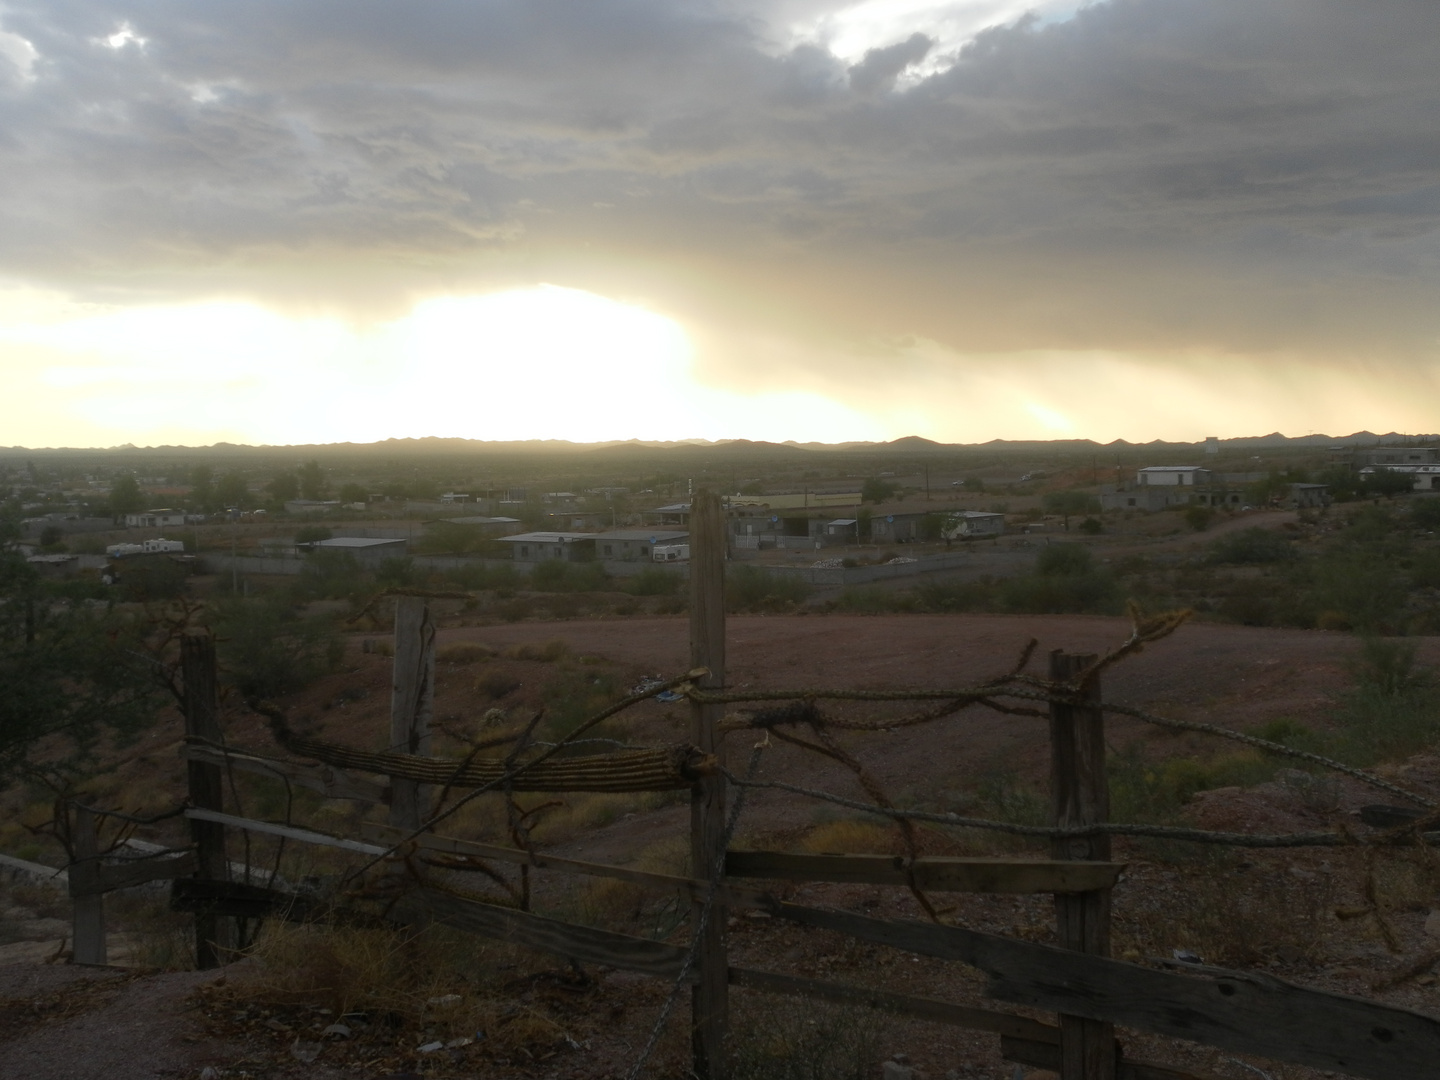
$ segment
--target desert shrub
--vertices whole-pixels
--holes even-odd
[[[189,573],[185,566],[164,556],[153,556],[129,559],[124,562],[120,576],[120,582],[127,599],[139,602],[146,602],[178,598],[184,593]]]
[[[736,1002],[731,1071],[734,1080],[869,1080],[881,1055],[879,1023],[873,1011],[830,1006],[815,1002],[797,1002],[767,997],[753,1000],[747,996]]]
[[[437,576],[442,582],[468,590],[513,590],[521,581],[512,563],[506,562],[493,567],[478,561],[471,565],[467,565],[444,571]]]
[[[308,525],[298,528],[295,535],[295,542],[299,544],[312,543],[319,541],[333,539],[333,532],[329,527],[318,525]]]
[[[901,612],[918,610],[917,602],[913,593],[908,591],[898,591],[882,586],[847,587],[833,603],[834,610],[850,613],[871,614]]]
[[[456,665],[472,664],[490,659],[496,655],[496,650],[479,642],[462,641],[449,643],[439,646],[436,650],[436,658],[438,662]]]
[[[1185,756],[1153,760],[1146,756],[1143,743],[1137,741],[1107,756],[1107,776],[1109,780],[1112,818],[1121,822],[1166,823],[1177,820],[1184,806],[1199,792],[1225,786],[1247,786],[1270,780],[1278,766],[1276,761],[1256,751],[1228,753],[1209,759]]]
[[[685,579],[678,574],[658,566],[650,566],[625,581],[623,587],[625,591],[638,596],[672,596],[679,592],[685,583]]]
[[[1187,525],[1194,531],[1199,532],[1207,530],[1216,513],[1214,509],[1208,506],[1192,505],[1185,510],[1183,515]]]
[[[318,550],[306,557],[294,589],[299,596],[307,598],[338,598],[357,597],[370,589],[368,577],[352,554],[345,551]]]
[[[549,663],[553,663],[567,657],[570,652],[569,644],[560,639],[551,639],[540,643],[523,643],[507,649],[504,654],[507,659]]]
[[[298,690],[338,667],[344,652],[344,643],[327,620],[300,618],[292,607],[279,597],[263,597],[252,600],[229,598],[216,611],[217,649],[225,677],[246,696],[271,697]]]
[[[558,739],[569,733],[573,728],[622,696],[625,690],[612,673],[596,670],[592,667],[580,668],[562,665],[545,685],[541,696],[546,710],[542,728],[546,739]],[[613,718],[586,733],[589,738],[623,738],[626,729],[623,719]],[[594,753],[594,748],[581,748],[580,752]]]
[[[1328,553],[1315,561],[1312,567],[1310,596],[1316,610],[1337,612],[1342,616],[1348,628],[1375,633],[1394,632],[1403,628],[1407,595],[1404,578],[1397,568],[1383,560],[1376,559],[1363,550],[1342,549]]]
[[[1077,545],[1059,544],[1042,549],[1036,573],[1003,580],[997,586],[1003,610],[1026,613],[1117,613],[1122,607],[1122,598],[1118,584],[1107,570],[1095,567],[1089,550]]]
[[[1440,528],[1440,497],[1431,496],[1422,498],[1418,497],[1411,503],[1411,522],[1414,527],[1422,529],[1433,529]]]
[[[1349,515],[1343,535],[1348,539],[1359,542],[1372,542],[1384,539],[1397,529],[1398,523],[1395,516],[1388,508],[1377,506],[1365,506]]]
[[[572,563],[561,559],[555,559],[536,564],[530,573],[529,587],[535,591],[550,592],[596,591],[605,587],[610,577],[599,562]]]
[[[755,611],[776,610],[790,605],[803,603],[813,591],[809,583],[790,575],[772,573],[760,567],[741,564],[731,566],[727,571],[725,585],[725,606],[728,611]]]
[[[898,830],[893,826],[886,826],[873,821],[861,821],[848,819],[820,824],[811,829],[800,843],[804,851],[820,853],[860,854],[871,853],[882,854],[900,850],[901,840]]]
[[[1366,765],[1379,761],[1406,757],[1440,740],[1440,694],[1431,671],[1416,664],[1414,643],[1373,638],[1362,639],[1361,648],[1352,665],[1354,686],[1338,697],[1336,719],[1338,728],[1331,751],[1350,764]]]
[[[484,672],[476,681],[475,688],[478,692],[486,695],[492,700],[499,700],[520,687],[520,680],[504,670],[495,669]]]
[[[1210,548],[1209,561],[1219,564],[1261,564],[1282,562],[1294,557],[1294,548],[1284,536],[1274,531],[1255,527],[1228,534],[1213,543]]]
[[[1036,561],[1036,572],[1042,576],[1073,576],[1091,573],[1094,569],[1093,556],[1089,548],[1082,545],[1070,543],[1058,543],[1048,545],[1041,550]]]
[[[418,583],[419,575],[410,557],[395,557],[382,560],[375,571],[375,583],[382,588],[410,586]]]

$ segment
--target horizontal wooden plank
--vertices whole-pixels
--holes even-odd
[[[368,855],[382,855],[389,849],[377,845],[328,835],[296,827],[257,821],[202,808],[191,807],[184,810],[184,817],[212,822],[252,832],[283,837],[310,844],[333,847]]]
[[[828,982],[802,977],[731,966],[728,971],[730,984],[770,993],[859,1005],[968,1029],[986,1031],[1023,1038],[1029,1041],[1052,1042],[1058,1046],[1059,1028],[1036,1020],[1008,1013],[960,1005],[936,999],[926,998],[863,987]]]
[[[186,760],[229,767],[282,780],[327,796],[371,803],[384,803],[389,801],[390,790],[388,785],[363,777],[357,777],[330,765],[305,765],[268,758],[235,750],[226,751],[203,743],[186,743],[180,747],[179,756]]]
[[[408,922],[438,921],[455,928],[582,962],[604,965],[671,980],[679,978],[688,949],[661,942],[574,924],[517,910],[466,899],[440,890],[422,887],[404,895],[392,909],[392,917]],[[693,967],[686,981],[694,982]]]
[[[193,875],[198,867],[195,852],[185,852],[175,856],[133,860],[111,864],[101,864],[98,868],[98,882],[102,892],[132,887],[150,882],[168,880]]]
[[[1237,972],[1217,977],[1178,974],[966,929],[904,920],[885,920],[785,903],[772,908],[773,915],[804,925],[831,930],[916,953],[965,962],[990,974],[989,995],[1009,1002],[1104,1021],[1239,1052],[1379,1080],[1433,1080],[1440,1055],[1440,1018],[1367,1000],[1304,988],[1265,975]]]
[[[394,927],[394,923],[372,913],[333,905],[321,899],[257,885],[197,878],[180,878],[173,883],[170,904],[172,910],[244,918],[278,918],[301,923],[320,922],[363,927]]]
[[[578,860],[503,846],[424,833],[413,840],[416,846],[428,850],[476,857],[548,870],[615,879],[662,891],[680,890],[694,899],[703,900],[708,893],[709,884],[694,879]],[[724,906],[742,908],[768,908],[777,901],[764,891],[731,884],[722,884],[717,893],[717,902]],[[365,822],[361,826],[361,833],[366,839],[392,845],[408,839],[407,831],[376,823]]]
[[[927,891],[951,891],[985,893],[1070,893],[1112,888],[1125,866],[1121,863],[1022,859],[922,857],[915,860],[913,871],[916,886]],[[907,885],[909,880],[902,856],[859,854],[807,854],[761,851],[727,851],[726,872],[729,876],[778,880]]]
[[[1004,1059],[1037,1068],[1060,1072],[1060,1046],[1056,1042],[1028,1040],[1002,1034],[1001,1053]],[[1215,1077],[1176,1069],[1147,1062],[1120,1057],[1117,1061],[1117,1080],[1220,1080]]]

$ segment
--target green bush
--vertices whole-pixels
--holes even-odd
[[[1294,546],[1282,535],[1273,531],[1255,527],[1228,534],[1211,544],[1209,559],[1214,564],[1265,564],[1283,562],[1294,557]]]
[[[686,581],[679,574],[657,566],[648,566],[637,574],[626,580],[623,587],[626,592],[639,596],[672,596],[680,592]]]
[[[606,587],[610,579],[602,565],[597,562],[572,563],[562,559],[554,559],[536,564],[529,577],[529,587],[533,590],[543,592],[569,592],[596,591]]]
[[[781,609],[789,605],[802,603],[811,595],[812,587],[806,582],[790,575],[774,574],[760,567],[734,564],[727,569],[725,585],[725,602],[727,611],[760,611]]]
[[[1411,520],[1414,527],[1428,530],[1440,528],[1440,497],[1432,496],[1428,497],[1417,497],[1411,504]]]
[[[217,648],[225,678],[246,696],[272,697],[302,689],[323,675],[337,669],[343,657],[344,643],[327,620],[299,618],[293,607],[277,596],[254,599],[228,598],[219,605],[216,614]]]
[[[356,598],[370,589],[369,579],[351,552],[325,550],[321,549],[307,556],[296,583],[296,594],[304,598]]]

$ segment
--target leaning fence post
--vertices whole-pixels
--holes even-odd
[[[213,637],[207,633],[189,633],[181,639],[181,661],[183,681],[183,707],[187,737],[201,740],[213,746],[222,743],[219,721],[216,660]],[[196,849],[196,878],[217,881],[229,881],[229,866],[226,852],[225,827],[218,823],[190,819],[191,837]],[[220,966],[236,945],[235,924],[233,919],[208,913],[196,913],[196,965],[203,970]],[[189,801],[196,808],[224,811],[223,774],[220,765],[187,761]]]
[[[435,626],[426,601],[421,597],[401,596],[396,600],[390,738],[390,748],[404,753],[429,756],[431,748],[430,724],[433,713],[435,674]],[[392,777],[389,822],[394,827],[412,830],[419,827],[426,798],[425,787],[417,781]]]
[[[69,889],[73,906],[73,938],[72,957],[75,964],[104,965],[108,963],[104,900],[100,885],[96,815],[88,808],[75,803],[71,840],[75,862],[69,867]]]
[[[704,489],[693,496],[690,517],[690,624],[691,666],[708,668],[710,674],[698,683],[703,688],[723,688],[725,671],[725,625],[724,592],[725,529],[720,495]],[[695,958],[698,979],[692,990],[692,1055],[694,1075],[702,1080],[722,1080],[726,1072],[725,1044],[728,1024],[728,979],[724,912],[712,908],[701,932]],[[702,779],[692,788],[691,841],[692,872],[694,877],[708,882],[715,876],[724,852],[725,781],[722,775]],[[724,707],[692,703],[692,741],[702,752],[721,754],[716,728]],[[692,904],[692,926],[698,926],[703,903]]]
[[[1050,731],[1052,754],[1052,819],[1055,826],[1062,828],[1105,822],[1109,815],[1109,793],[1106,775],[1103,711],[1097,707],[1067,705],[1051,702]],[[1113,1024],[1060,1014],[1061,1080],[1115,1080],[1117,1065]],[[1110,889],[1055,895],[1059,946],[1078,952],[1106,956],[1110,953]],[[1052,842],[1052,856],[1057,859],[1109,861],[1111,853],[1110,839],[1106,834],[1083,838],[1057,839]],[[1050,654],[1049,678],[1056,683],[1068,682],[1097,659],[1092,655],[1075,655],[1056,650]],[[1087,686],[1082,697],[1099,704],[1100,690],[1098,677]]]

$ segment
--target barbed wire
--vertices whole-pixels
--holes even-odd
[[[718,855],[709,877],[705,896],[698,914],[690,943],[678,974],[643,1048],[626,1076],[626,1080],[637,1080],[655,1047],[693,967],[723,879],[726,855],[740,819],[749,785],[758,767],[766,743],[756,743],[753,748],[746,773],[746,783],[737,787],[737,793],[722,836]],[[733,775],[721,768],[728,780]]]
[[[1071,839],[1107,835],[1130,836],[1260,848],[1335,846],[1357,846],[1375,842],[1394,843],[1417,832],[1413,824],[1388,831],[1371,840],[1343,832],[1312,832],[1277,834],[1260,834],[1225,832],[1178,826],[1110,822],[1068,827],[1041,826],[966,816],[953,813],[883,806],[829,792],[773,780],[741,779],[722,766],[718,769],[729,783],[739,788],[770,788],[893,819],[991,831],[1044,839]],[[1440,832],[1420,833],[1428,843],[1440,844]]]

